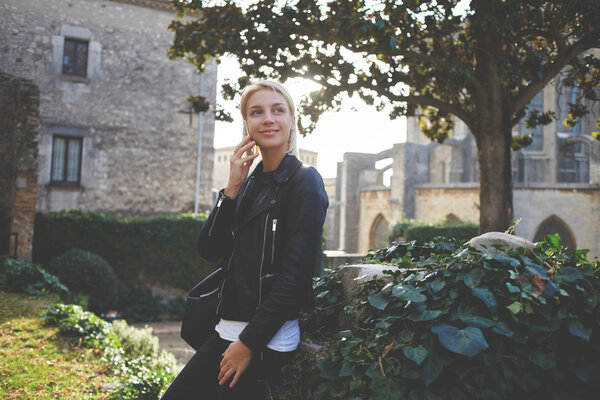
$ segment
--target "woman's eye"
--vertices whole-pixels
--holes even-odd
[[[256,115],[260,114],[260,110],[252,110],[250,113],[250,115]]]
[[[286,111],[282,108],[276,108],[276,110],[274,111],[281,113],[285,112]]]

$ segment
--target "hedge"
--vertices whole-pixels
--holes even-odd
[[[425,224],[411,220],[406,220],[397,224],[393,227],[388,239],[390,243],[402,237],[408,241],[428,242],[439,236],[455,239],[459,241],[467,241],[478,235],[478,225],[468,222],[453,222],[445,221],[435,224]]]
[[[73,248],[77,248],[89,251],[101,256],[112,266],[122,286],[129,286],[157,282],[165,283],[186,290],[191,287],[214,269],[214,264],[209,264],[198,255],[196,241],[206,217],[186,214],[173,216],[159,216],[146,218],[121,216],[112,214],[76,211],[37,213],[35,220],[32,257],[35,263],[46,265],[54,258]]]

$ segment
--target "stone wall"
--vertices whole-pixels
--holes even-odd
[[[176,13],[142,6],[104,0],[67,1],[63,0],[6,0],[0,3],[0,68],[32,80],[40,89],[40,133],[39,142],[38,211],[70,209],[109,211],[140,215],[192,211],[194,204],[198,139],[198,115],[189,115],[188,95],[199,92],[200,76],[186,61],[169,61],[166,54],[174,36],[166,28]],[[53,135],[83,138],[80,186],[70,188],[50,183]],[[204,135],[202,159],[200,210],[211,207],[211,184],[213,157],[214,115],[209,111],[204,115],[202,129]],[[83,78],[62,75],[62,56],[65,38],[78,38],[89,42],[87,77]],[[216,96],[216,67],[213,63],[205,73],[204,92],[212,102]]]
[[[360,204],[359,242],[358,253],[366,254],[369,249],[382,247],[376,245],[373,241],[374,230],[376,229],[376,225],[382,217],[385,220],[390,230],[393,227],[392,214],[389,202],[391,192],[389,188],[383,188],[379,189],[369,189],[361,191]]]
[[[358,253],[359,241],[360,203],[360,191],[364,188],[377,184],[378,175],[375,170],[375,163],[377,159],[377,155],[373,154],[355,153],[344,153],[344,162],[338,163],[338,168],[336,188],[336,193],[337,205],[335,213],[336,217],[335,235],[339,238],[339,250],[343,250],[349,253]]]
[[[565,228],[573,234],[577,248],[589,249],[591,257],[600,256],[600,187],[596,184],[541,184],[536,187],[532,186],[513,189],[514,219],[522,218],[515,230],[515,234],[533,241],[541,226],[548,218],[555,217],[564,222]],[[417,197],[417,220],[428,223],[433,223],[441,221],[449,214],[453,214],[462,220],[478,223],[479,211],[475,204],[479,204],[479,190],[476,184],[471,186],[465,184],[461,187],[422,185],[416,189]]]
[[[529,188],[517,189],[513,191],[514,213],[515,218],[522,217],[522,221],[518,224],[515,233],[532,241],[541,225],[549,217],[556,216],[566,224],[566,228],[573,233],[577,248],[589,249],[592,256],[600,256],[600,189],[594,185],[579,185],[555,184],[553,188],[544,187],[540,188]]]
[[[453,214],[457,217],[464,221],[479,223],[479,189],[477,184],[466,183],[467,184],[434,185],[421,185],[416,188],[416,220],[427,223],[436,223],[445,219],[449,214]]]
[[[17,256],[26,258],[31,251],[37,191],[37,139],[39,119],[38,113],[39,95],[38,88],[30,82],[4,73],[0,73],[0,147],[0,254],[15,254],[15,240],[18,240]],[[19,236],[9,236],[9,232],[15,233]]]

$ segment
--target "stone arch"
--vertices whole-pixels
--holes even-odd
[[[375,218],[371,226],[369,237],[369,249],[377,249],[382,248],[387,246],[388,241],[388,237],[390,229],[388,221],[385,218],[380,212]]]
[[[536,230],[536,233],[534,237],[534,242],[536,242],[544,240],[546,235],[558,233],[560,235],[564,247],[570,250],[576,249],[576,241],[575,236],[566,222],[559,217],[553,214],[547,218],[540,224]]]

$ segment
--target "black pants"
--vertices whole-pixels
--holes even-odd
[[[262,400],[270,397],[273,387],[279,382],[283,366],[292,362],[295,352],[279,352],[266,348],[262,354],[254,354],[248,367],[233,388],[228,388],[231,380],[221,386],[218,385],[219,364],[222,358],[222,354],[227,348],[231,342],[224,340],[215,332],[190,360],[174,380],[160,400],[185,400],[189,399],[200,400],[231,400],[235,399]]]

